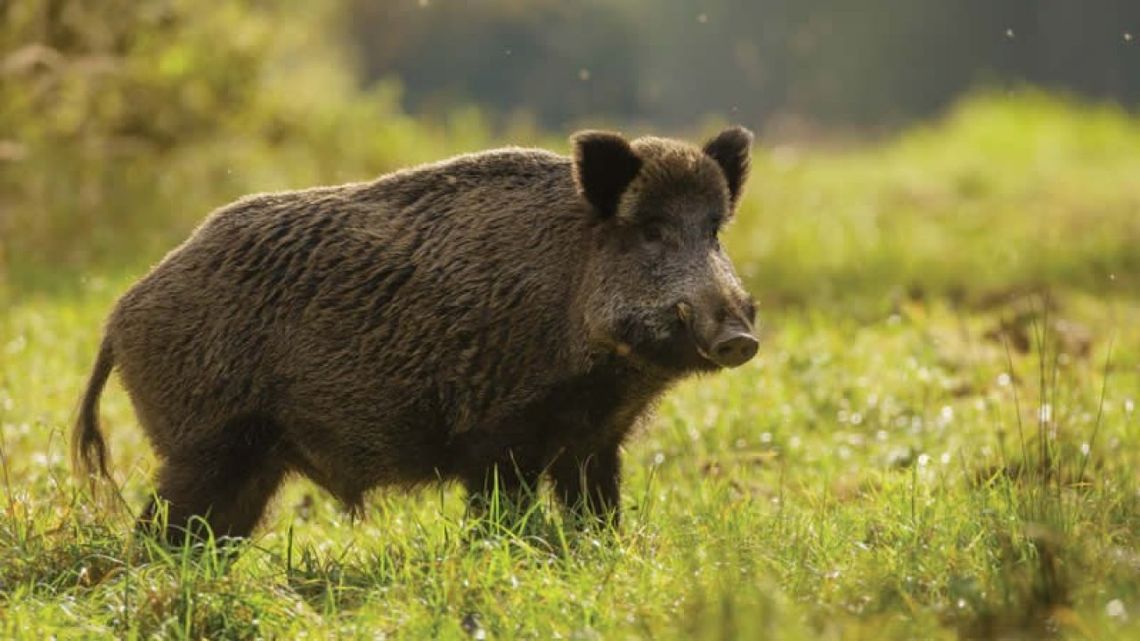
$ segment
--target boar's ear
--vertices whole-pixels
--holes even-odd
[[[743,127],[736,126],[724,130],[704,145],[703,151],[714,160],[721,168],[726,179],[730,195],[730,204],[734,209],[738,201],[743,186],[748,176],[750,163],[750,151],[754,136],[751,131]]]
[[[582,131],[571,137],[574,150],[573,174],[579,192],[605,219],[615,215],[621,195],[642,167],[642,162],[625,139],[616,133],[597,131]]]

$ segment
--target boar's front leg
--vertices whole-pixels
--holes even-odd
[[[508,453],[503,460],[487,466],[471,470],[464,475],[463,483],[468,492],[468,506],[473,513],[483,516],[514,518],[523,515],[535,499],[542,470],[537,465]]]
[[[550,475],[556,495],[571,512],[587,522],[603,525],[610,525],[616,529],[620,524],[620,470],[619,443],[607,443],[589,451],[567,451],[557,458],[550,468]]]

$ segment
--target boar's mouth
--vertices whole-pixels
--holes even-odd
[[[695,313],[691,305],[685,302],[679,302],[675,306],[677,316],[685,330],[685,334],[693,348],[703,361],[704,368],[713,369],[719,369],[723,367],[710,355],[707,345],[701,340],[695,327]]]

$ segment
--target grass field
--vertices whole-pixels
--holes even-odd
[[[111,498],[94,499],[68,472],[67,439],[79,392],[95,354],[101,323],[111,304],[156,254],[140,255],[134,267],[62,271],[12,264],[0,301],[0,635],[6,638],[723,639],[1140,639],[1140,180],[1140,122],[1110,109],[1032,97],[972,100],[938,123],[881,143],[831,151],[760,147],[743,211],[728,234],[730,250],[760,301],[765,332],[759,357],[741,370],[687,382],[672,392],[627,449],[623,531],[578,533],[561,528],[558,510],[546,502],[517,526],[469,521],[456,488],[375,494],[356,523],[308,482],[290,482],[257,536],[235,560],[163,550],[129,536],[132,515],[146,499],[154,464],[124,394],[113,385],[102,408],[125,505]]]

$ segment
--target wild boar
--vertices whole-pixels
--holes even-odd
[[[192,516],[201,517],[217,536],[249,536],[284,477],[297,472],[355,508],[371,488],[455,479],[479,497],[493,474],[507,494],[531,490],[546,475],[560,501],[582,515],[618,522],[621,444],[638,420],[670,384],[689,374],[742,365],[756,353],[755,310],[717,236],[736,210],[749,169],[752,133],[735,126],[700,146],[652,136],[629,141],[614,132],[585,131],[572,136],[573,158],[533,149],[510,148],[471,154],[382,176],[370,182],[249,196],[216,211],[186,240],[121,297],[110,315],[74,430],[73,449],[78,470],[107,472],[107,453],[97,418],[100,393],[115,368],[160,461],[156,497],[167,505],[166,539],[180,541]],[[157,505],[153,500],[141,515],[140,526],[154,523]]]

